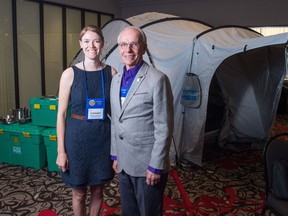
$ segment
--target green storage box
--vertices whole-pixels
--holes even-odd
[[[57,139],[56,128],[46,128],[42,133],[43,138],[44,136],[44,143],[46,147],[46,151],[47,165],[49,171],[60,171],[57,165],[56,166],[57,152]]]
[[[11,164],[20,165],[27,167],[32,167],[38,169],[44,167],[46,164],[46,153],[43,136],[41,134],[46,127],[36,126],[29,122],[30,123],[23,124],[15,123],[11,125],[11,129],[9,133],[10,146],[11,156]]]
[[[34,97],[30,99],[30,106],[32,121],[33,124],[38,126],[55,127],[56,127],[57,116],[58,104],[58,97],[56,96],[49,96],[47,97]]]
[[[9,132],[10,134],[12,124],[10,124],[0,123],[0,162],[11,163],[11,153],[10,149]]]

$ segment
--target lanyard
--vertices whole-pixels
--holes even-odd
[[[102,85],[101,84],[102,90],[102,98],[89,98],[88,92],[88,88],[87,79],[84,61],[83,60],[84,76],[85,80],[86,96],[86,113],[85,118],[87,121],[92,120],[104,120],[105,112],[105,94],[104,77],[102,67],[100,64],[101,75]]]
[[[101,76],[102,84],[101,88],[102,86],[102,98],[105,98],[105,94],[104,81],[104,77],[102,67],[100,63]],[[88,90],[87,79],[85,65],[83,60],[83,66],[84,72],[85,82],[86,94],[86,98],[89,98],[88,94]]]

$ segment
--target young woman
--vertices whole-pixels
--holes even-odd
[[[73,211],[75,216],[86,216],[86,200],[89,188],[90,192],[89,216],[95,216],[99,215],[103,198],[103,194],[104,184],[113,179],[114,173],[110,156],[111,133],[109,116],[110,114],[110,85],[112,77],[117,72],[113,68],[100,62],[100,54],[104,44],[104,38],[101,31],[97,26],[90,25],[81,30],[79,41],[80,45],[85,56],[84,60],[71,67],[67,68],[63,73],[60,80],[57,125],[58,154],[56,163],[61,171],[62,181],[72,188],[72,197]],[[70,108],[71,115],[67,115],[68,105]]]

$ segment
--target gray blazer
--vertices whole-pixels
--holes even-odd
[[[123,105],[121,107],[120,94],[121,83],[123,71],[114,76],[112,80],[110,96],[111,102],[112,121],[111,130],[112,134],[111,141],[111,155],[117,156],[118,172],[124,170],[128,174],[135,177],[145,177],[148,166],[168,172],[170,168],[169,154],[173,131],[174,122],[173,107],[173,96],[170,83],[168,77],[163,73],[155,69],[144,62],[137,74],[131,86]]]

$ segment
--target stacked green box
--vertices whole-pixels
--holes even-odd
[[[58,97],[56,96],[51,96],[49,97],[34,97],[30,99],[30,108],[31,112],[32,122],[34,125],[52,127],[56,127],[57,114],[58,106]]]
[[[0,123],[0,162],[10,163],[11,161],[11,155],[9,137],[9,133],[11,130],[11,125],[9,124]]]
[[[29,122],[30,123],[23,124],[15,123],[11,125],[11,129],[9,133],[10,146],[11,152],[11,164],[20,165],[27,167],[32,167],[38,169],[44,167],[46,164],[46,155],[44,141],[43,137],[41,134],[46,127],[36,126]]]
[[[43,138],[44,136],[44,143],[46,147],[47,165],[49,171],[59,171],[57,164],[56,166],[57,152],[57,141],[56,128],[46,128],[42,133]]]

